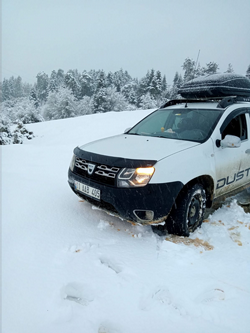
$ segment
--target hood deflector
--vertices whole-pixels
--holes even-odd
[[[121,168],[131,168],[146,167],[150,167],[156,164],[157,160],[145,160],[129,159],[121,157],[117,157],[101,155],[86,151],[83,150],[78,147],[77,146],[74,150],[74,154],[82,159],[85,159],[92,162],[97,163],[110,165],[115,166]]]

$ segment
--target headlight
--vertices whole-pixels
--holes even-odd
[[[70,166],[69,167],[71,171],[73,171],[75,162],[76,156],[74,153],[71,161],[70,164]]]
[[[154,167],[147,167],[143,168],[135,168],[137,169],[131,168],[126,168],[122,169],[122,170],[118,176],[118,180],[117,183],[118,187],[141,187],[147,185],[153,174],[155,170]]]

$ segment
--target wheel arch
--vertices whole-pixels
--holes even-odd
[[[206,191],[206,204],[207,208],[210,208],[212,206],[214,189],[214,182],[212,177],[208,175],[202,175],[200,176],[195,178],[191,180],[187,183],[184,186],[182,190],[185,190],[185,188],[189,188],[198,183],[202,185]]]

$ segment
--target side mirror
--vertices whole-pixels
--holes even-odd
[[[124,134],[128,132],[131,128],[130,126],[128,129],[127,127],[124,131]]]
[[[220,141],[220,145],[218,146],[221,146],[223,148],[237,148],[241,146],[241,139],[239,137],[232,135],[226,135],[224,139]]]

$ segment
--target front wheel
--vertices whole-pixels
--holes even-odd
[[[191,232],[192,232],[201,225],[203,220],[206,208],[206,194],[205,190],[201,184],[196,184],[191,187],[182,190],[177,199],[166,221],[166,225],[165,226],[168,232],[168,233],[183,236],[189,236]]]

